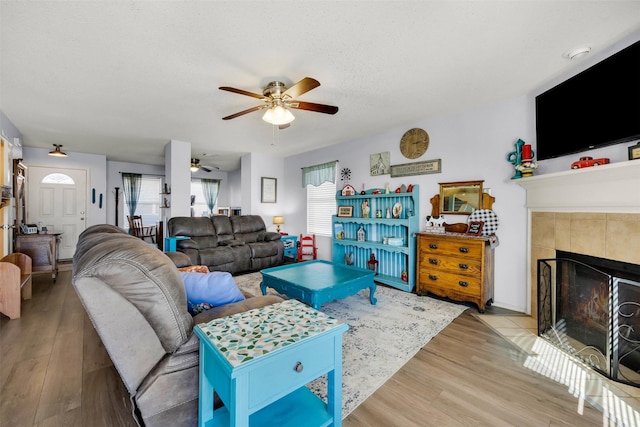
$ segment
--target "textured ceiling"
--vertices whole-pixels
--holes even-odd
[[[436,116],[451,114],[525,94],[577,65],[561,56],[569,49],[586,44],[596,53],[640,30],[640,2],[636,1],[222,1],[0,1],[0,108],[23,134],[25,146],[51,148],[53,143],[63,144],[65,151],[105,154],[109,160],[164,164],[163,149],[170,139],[192,142],[192,155],[201,158],[203,164],[220,165],[225,170],[236,168],[241,153],[256,152],[285,156],[355,139]],[[301,96],[299,100],[340,106],[336,116],[297,110],[291,128],[280,131],[276,148],[272,127],[262,121],[259,111],[225,122],[221,117],[261,104],[258,99],[218,90],[223,85],[259,93],[273,79],[291,85],[307,76],[320,80],[321,86]]]

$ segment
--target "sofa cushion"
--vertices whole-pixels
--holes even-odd
[[[264,239],[264,234],[267,229],[261,216],[257,215],[245,215],[243,216],[235,216],[230,218],[233,229],[233,232],[237,240],[241,240],[247,243],[252,243]]]
[[[225,242],[234,239],[234,236],[232,226],[229,217],[222,215],[213,215],[210,220],[217,234],[219,243]]]
[[[103,282],[121,295],[137,308],[157,334],[164,349],[170,353],[174,351],[189,338],[194,321],[186,308],[186,295],[179,273],[171,260],[156,248],[138,238],[121,233],[105,232],[97,232],[88,229],[79,242],[73,260],[74,282],[86,277],[94,278]]]
[[[195,324],[206,323],[214,319],[227,316],[272,304],[282,302],[284,298],[274,295],[267,295],[263,296],[258,296],[246,299],[242,301],[222,306],[216,307],[196,315],[193,319]]]
[[[219,247],[204,249],[199,251],[199,264],[208,266],[210,270],[214,267],[219,265],[223,265],[234,262],[233,254],[231,248],[224,246],[217,246]]]
[[[191,241],[187,240],[180,240],[175,243],[178,248],[191,248],[200,249],[213,247],[217,247],[218,239],[214,227],[209,218],[205,217],[173,217],[169,219],[167,226],[168,236],[189,236]]]
[[[273,256],[278,256],[278,246],[277,246],[271,242],[255,242],[257,243],[252,243],[248,246],[251,248],[251,254],[252,258],[261,258]]]
[[[233,278],[230,273],[224,272],[196,273],[197,272],[179,272],[184,283],[186,294],[188,311],[193,315],[217,306],[220,306],[244,300],[244,296],[237,286]]]

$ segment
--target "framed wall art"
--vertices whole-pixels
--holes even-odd
[[[277,203],[277,178],[261,177],[261,203]]]
[[[370,155],[370,175],[373,176],[385,175],[390,173],[390,152],[383,152],[379,153]]]
[[[640,142],[639,142],[634,146],[632,146],[628,147],[628,156],[629,160],[631,160],[640,159]]]
[[[338,206],[338,212],[337,216],[340,217],[352,217],[353,213],[353,206]]]

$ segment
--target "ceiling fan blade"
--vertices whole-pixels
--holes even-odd
[[[229,120],[249,113],[263,109],[268,107],[269,106],[265,104],[265,105],[258,106],[245,110],[239,112],[222,118],[224,120]]]
[[[320,82],[314,79],[309,77],[305,77],[305,78],[295,84],[284,92],[283,95],[284,96],[292,98],[296,98],[305,93],[319,86],[320,86]]]
[[[298,109],[311,111],[329,114],[335,114],[339,111],[338,107],[322,104],[312,103],[300,101],[295,101],[288,104],[289,108]]]
[[[239,89],[236,88],[223,86],[224,87],[219,87],[220,90],[223,90],[231,92],[248,96],[260,99],[266,99],[266,97],[260,94],[258,94]]]
[[[207,165],[205,166],[200,166],[200,168],[207,172],[211,172],[214,170],[220,170],[220,167],[213,165]]]

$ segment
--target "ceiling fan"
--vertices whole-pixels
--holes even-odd
[[[200,164],[200,160],[196,158],[191,158],[191,163],[190,168],[191,172],[196,172],[200,169],[201,169],[206,172],[212,172],[212,170],[217,170],[221,169],[217,166],[207,165],[208,166],[202,165]]]
[[[334,114],[338,112],[338,107],[328,105],[299,101],[295,98],[321,85],[318,81],[310,77],[306,77],[289,88],[286,87],[284,83],[277,81],[270,82],[264,90],[262,95],[226,86],[219,87],[219,89],[248,96],[262,100],[263,104],[239,112],[222,118],[225,120],[229,120],[258,110],[267,109],[262,119],[269,123],[283,127],[292,122],[295,118],[289,109],[297,109],[323,113],[328,114]]]

